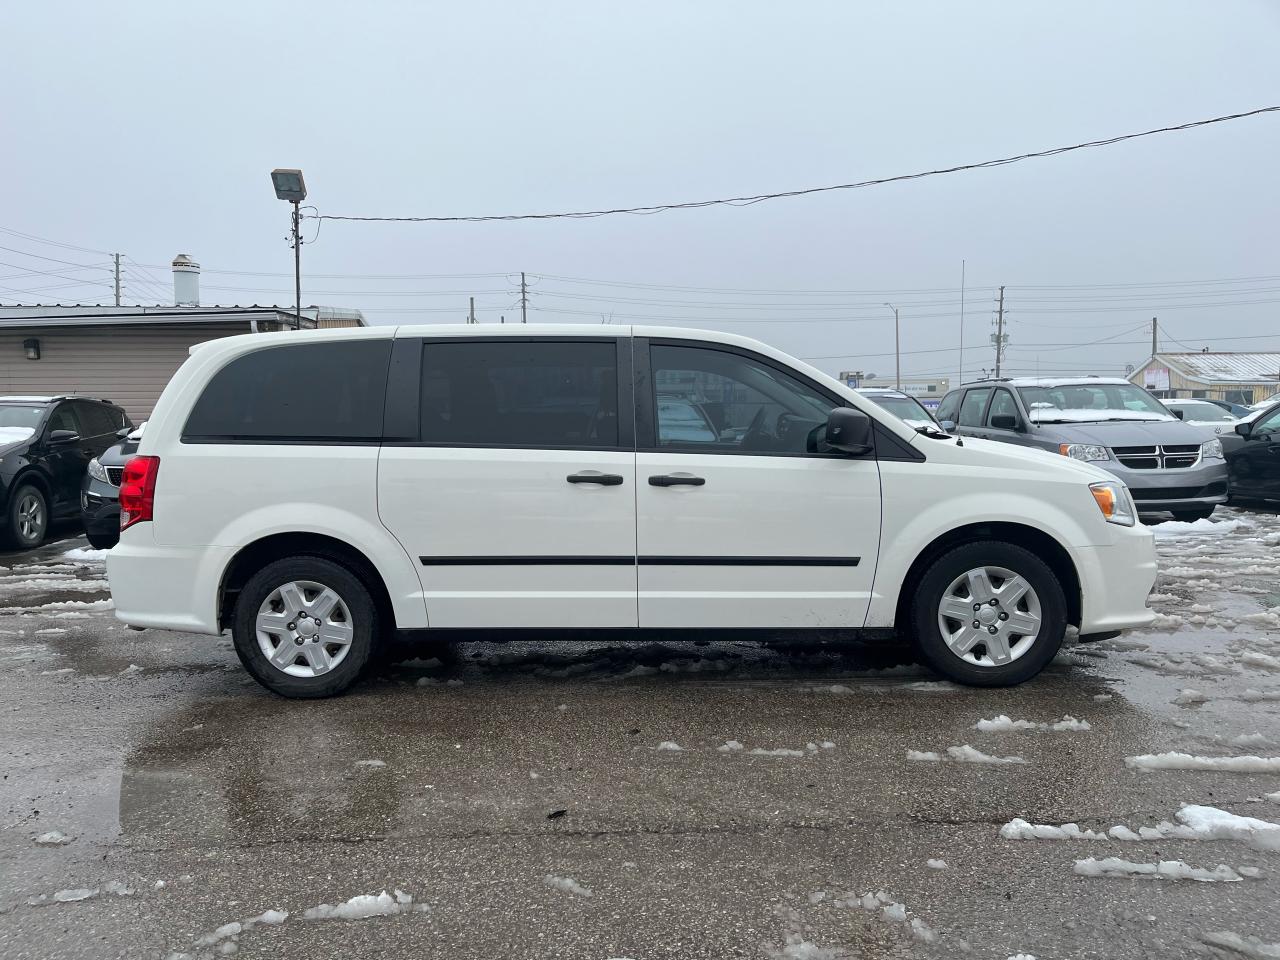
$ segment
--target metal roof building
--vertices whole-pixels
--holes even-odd
[[[1280,390],[1280,353],[1202,352],[1158,353],[1136,369],[1127,379],[1150,390],[1158,397],[1200,397],[1246,404],[1258,402]]]

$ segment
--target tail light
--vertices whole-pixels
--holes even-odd
[[[120,527],[122,531],[136,523],[153,519],[154,498],[160,458],[153,456],[135,456],[126,463],[120,485],[119,496],[121,523]]]

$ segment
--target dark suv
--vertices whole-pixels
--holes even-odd
[[[89,461],[116,443],[132,425],[123,410],[107,401],[88,398],[64,397],[0,397],[0,542],[8,548],[29,549],[42,543],[52,521],[78,515],[81,483]]]

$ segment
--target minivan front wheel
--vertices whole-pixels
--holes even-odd
[[[959,683],[978,686],[1010,686],[1035,676],[1051,661],[1063,642],[1067,623],[1065,594],[1053,571],[1033,553],[1013,544],[991,541],[959,545],[941,556],[924,574],[912,606],[912,625],[921,658],[938,672]]]
[[[371,656],[378,628],[376,607],[369,592],[360,579],[342,565],[324,557],[306,556],[275,561],[252,575],[237,597],[233,621],[233,638],[238,657],[252,676],[271,691],[290,698],[322,698],[342,693],[359,678]]]

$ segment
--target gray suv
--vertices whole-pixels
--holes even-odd
[[[1227,469],[1220,442],[1210,428],[1182,422],[1145,390],[1125,380],[1088,377],[1072,379],[1038,379],[1024,378],[978,381],[946,394],[936,416],[945,428],[963,435],[1023,445],[1088,461],[1116,475],[1128,485],[1141,515],[1170,512],[1180,521],[1207,518],[1228,496]]]

